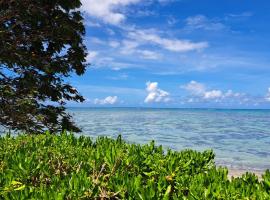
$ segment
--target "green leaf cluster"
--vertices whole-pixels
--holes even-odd
[[[261,179],[251,173],[247,173],[238,178],[228,178],[228,169],[215,166],[213,151],[198,152],[190,150],[178,152],[170,150],[165,152],[161,146],[156,146],[154,142],[146,145],[129,144],[122,140],[121,135],[116,139],[111,139],[104,137],[99,138],[95,141],[83,136],[77,137],[72,134],[63,133],[59,135],[44,134],[35,136],[31,135],[20,135],[16,137],[5,136],[0,138],[0,199],[67,199],[140,199],[144,200],[153,199],[223,199],[270,199],[270,173],[268,169]]]

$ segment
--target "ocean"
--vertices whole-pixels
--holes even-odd
[[[145,144],[155,139],[157,145],[163,145],[165,150],[169,148],[175,150],[192,149],[201,151],[209,149],[213,149],[216,155],[215,161],[217,165],[226,166],[231,169],[241,170],[262,171],[270,168],[270,110],[234,110],[212,109],[161,109],[139,108],[69,108],[68,110],[73,116],[75,121],[82,130],[81,134],[89,136],[95,139],[100,136],[106,136],[114,138],[121,134],[124,139],[131,143]]]

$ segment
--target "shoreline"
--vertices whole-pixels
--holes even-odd
[[[264,174],[266,170],[262,171],[263,170],[257,170],[253,169],[255,170],[248,169],[244,169],[228,168],[227,166],[228,170],[228,177],[230,180],[233,176],[234,178],[243,177],[241,176],[247,173],[252,173],[256,175],[259,179],[261,179],[263,174]]]

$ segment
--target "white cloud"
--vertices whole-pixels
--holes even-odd
[[[137,54],[142,58],[147,59],[156,60],[161,58],[161,55],[153,51],[147,50],[138,49],[138,48],[140,45],[141,44],[137,41],[127,40],[123,40],[122,43],[122,47],[120,51],[121,54],[128,55],[133,54]]]
[[[196,95],[201,95],[205,93],[206,89],[205,85],[201,83],[195,82],[197,81],[192,80],[191,82],[185,85],[184,85],[180,87],[190,92],[191,94]]]
[[[109,57],[103,52],[95,52],[91,51],[90,53],[89,51],[87,58],[87,62],[92,64],[91,67],[93,69],[97,69],[104,68],[113,70],[118,71],[123,69],[132,68],[142,68],[142,66],[141,66],[135,62],[118,61],[115,57]]]
[[[100,19],[106,23],[117,25],[124,21],[126,17],[124,13],[119,11],[120,9],[130,5],[133,4],[140,2],[142,0],[82,0],[82,10],[86,12],[89,15],[96,18]]]
[[[236,99],[240,99],[245,97],[247,96],[243,93],[236,93],[231,90],[229,90],[226,92],[224,92],[220,90],[208,90],[206,86],[202,83],[197,82],[193,80],[186,84],[181,86],[181,88],[186,90],[187,91],[194,97],[200,98],[198,100],[198,101],[201,100],[222,100],[224,101]],[[194,102],[194,99],[193,100]]]
[[[158,60],[162,58],[162,55],[158,52],[146,49],[142,49],[141,47],[145,48],[146,45],[148,49],[150,47],[147,45],[153,45],[158,46],[164,49],[175,52],[185,52],[195,50],[200,50],[207,47],[209,43],[205,42],[194,43],[188,40],[183,40],[163,38],[159,36],[158,31],[154,30],[155,29],[141,30],[135,30],[134,28],[130,28],[128,31],[126,39],[122,40],[120,49],[120,53],[125,55],[129,55],[134,54],[141,57],[141,58],[154,60]]]
[[[161,89],[159,89],[158,84],[157,82],[147,82],[146,85],[146,90],[148,93],[148,94],[144,101],[146,103],[150,103],[157,102],[155,103],[162,102],[166,102],[170,101],[170,97],[169,99],[170,94],[167,92]]]
[[[116,34],[116,32],[110,28],[107,28],[105,29],[108,34],[112,36]]]
[[[127,40],[123,40],[122,43],[121,54],[127,55],[132,54],[135,52],[136,52],[136,48],[140,45],[137,41]]]
[[[91,51],[89,52],[88,53],[88,54],[86,58],[86,61],[89,62],[93,62],[98,55],[100,53],[96,51]]]
[[[197,43],[186,40],[172,39],[164,38],[160,36],[153,30],[133,30],[128,33],[128,37],[136,41],[141,45],[146,44],[150,44],[157,45],[167,50],[175,52],[186,52],[196,50],[200,50],[208,47],[208,43],[206,42],[199,42]]]
[[[268,89],[268,92],[265,98],[265,100],[270,102],[270,86]]]
[[[186,20],[186,28],[191,29],[202,29],[206,30],[211,31],[221,30],[226,28],[226,26],[220,22],[219,22],[216,20],[212,20],[203,15],[195,15],[197,16],[188,17]]]
[[[239,18],[237,19],[241,18],[239,19],[243,18],[247,18],[253,16],[253,13],[251,12],[244,12],[236,14],[230,13],[232,14],[227,14],[227,17],[226,15],[227,19],[230,18]]]
[[[169,16],[167,20],[168,25],[171,26],[175,25],[178,21],[177,19],[172,16]]]
[[[159,3],[164,4],[172,3],[173,2],[177,0],[158,0]]]
[[[120,43],[117,41],[109,41],[109,46],[110,46],[114,48],[116,48],[120,46]]]
[[[137,50],[137,53],[141,54],[141,57],[146,59],[157,60],[161,58],[161,55],[153,51],[145,50]]]
[[[99,23],[91,21],[87,20],[89,21],[86,21],[86,25],[90,27],[93,27],[100,28],[101,26]]]
[[[106,42],[105,41],[100,39],[96,37],[95,37],[88,38],[89,41],[94,44],[101,45],[106,45]]]
[[[105,105],[113,105],[117,103],[118,101],[118,97],[116,96],[109,96],[103,99],[99,99],[97,97],[94,101],[94,104]]]
[[[140,68],[141,66],[136,63],[134,63],[118,61],[111,57],[101,57],[97,59],[97,63],[96,61],[94,66],[92,66],[93,69],[93,67],[97,69],[100,68],[107,68],[111,69],[115,71],[117,71],[129,68]]]
[[[212,91],[208,91],[204,93],[204,97],[202,98],[209,99],[217,99],[222,97],[223,95],[222,91],[218,90],[210,90]]]
[[[224,97],[239,97],[244,95],[245,94],[239,93],[235,93],[231,90],[228,90],[224,95]]]
[[[121,73],[115,76],[111,76],[107,77],[107,79],[114,80],[127,80],[129,77],[129,75],[124,73]]]
[[[84,94],[88,94],[86,93],[90,91],[93,93],[97,93],[104,96],[109,93],[112,96],[117,96],[121,95],[126,96],[131,94],[135,96],[140,96],[142,99],[145,95],[145,91],[144,89],[140,89],[127,87],[118,87],[106,86],[88,85],[76,85],[76,87],[80,88],[80,91]],[[89,98],[90,100],[90,97]]]

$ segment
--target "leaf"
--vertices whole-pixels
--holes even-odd
[[[173,186],[169,185],[166,190],[165,194],[164,195],[164,199],[163,197],[164,200],[167,199],[165,200],[169,199],[172,188],[172,187]]]
[[[26,186],[24,185],[21,186],[13,190],[19,191],[25,189]]]
[[[15,186],[13,185],[22,185],[23,183],[16,181],[12,181],[11,184],[11,185]]]
[[[142,173],[149,177],[156,175],[156,172],[154,171],[150,171],[152,172],[144,172]]]

